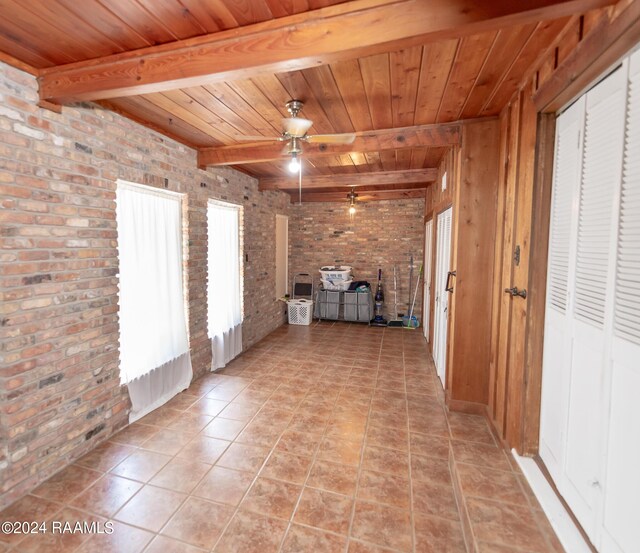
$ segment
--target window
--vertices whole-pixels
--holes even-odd
[[[189,385],[192,376],[187,329],[183,284],[182,231],[182,195],[141,185],[118,181],[116,196],[116,214],[118,237],[119,279],[120,370],[122,383],[128,384],[132,403],[130,421],[135,420],[163,403]]]
[[[241,232],[242,207],[236,205],[210,200],[208,206],[208,331],[212,344],[212,370],[223,367],[242,351],[243,289],[242,282],[243,278]]]
[[[275,276],[276,280],[276,298],[281,298],[287,294],[288,290],[288,216],[276,214],[276,257],[275,262],[276,272]]]

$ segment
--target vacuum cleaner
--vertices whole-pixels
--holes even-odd
[[[382,278],[382,271],[379,267],[378,274],[378,280],[376,293],[374,299],[374,311],[375,315],[373,320],[370,323],[371,326],[386,327],[388,322],[383,318],[382,314],[382,310],[384,302],[384,295],[381,278]]]

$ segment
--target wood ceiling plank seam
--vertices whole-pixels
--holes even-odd
[[[274,129],[275,134],[280,134],[282,131],[282,114],[255,84],[251,79],[245,79],[247,80],[230,82],[225,84],[247,103],[255,107],[268,124]]]
[[[303,76],[316,96],[321,95],[323,100],[320,104],[335,133],[345,133],[354,132],[355,128],[353,125],[330,67],[328,64],[308,69],[302,71]]]
[[[414,123],[421,66],[424,46],[417,46],[390,53],[390,71],[391,93],[393,126],[409,126]]]
[[[337,62],[330,64],[331,71],[352,124],[356,129],[365,130],[372,130],[373,126],[368,103],[360,100],[366,96],[365,88],[359,64],[357,59],[350,59]]]
[[[382,150],[380,154],[382,165],[384,171],[395,171],[397,168],[395,150]]]
[[[520,56],[532,39],[539,27],[539,22],[534,28],[513,58],[512,61],[503,73],[500,78],[496,83],[490,95],[487,96],[484,103],[478,113],[478,114],[483,113],[486,108],[491,102],[500,88]]]
[[[86,57],[95,58],[115,53],[114,51],[102,48],[96,41],[95,38],[85,33],[81,25],[73,24],[67,14],[76,15],[65,6],[58,4],[53,12],[53,6],[46,2],[39,5],[39,10],[37,10],[28,2],[24,2],[21,6],[33,16],[38,19],[47,27],[54,29],[59,32],[53,33],[57,41],[69,43],[73,51],[79,50],[83,52]],[[125,48],[105,37],[119,52],[125,52]],[[32,36],[36,36],[32,27],[29,32]],[[79,59],[70,56],[74,62]],[[51,45],[52,40],[47,43]],[[60,26],[61,22],[65,25]],[[87,39],[89,44],[86,43]]]
[[[154,45],[162,44],[178,40],[178,36],[171,32],[161,19],[157,18],[153,12],[151,12],[135,0],[96,0],[106,9],[107,9],[116,16],[122,18],[125,12],[129,21],[129,25],[135,28],[140,28],[137,32],[144,37]],[[135,23],[131,20],[132,16],[136,21]],[[137,16],[133,15],[136,13],[140,14]]]
[[[156,19],[161,19],[170,28],[171,32],[177,36],[179,40],[187,39],[201,35],[206,34],[206,30],[189,11],[184,8],[177,0],[135,0],[149,12],[154,13]]]
[[[274,18],[273,14],[264,0],[226,0],[225,4],[236,20],[243,26],[269,20]]]
[[[183,137],[186,142],[195,144],[199,147],[214,147],[223,143],[221,141],[197,128],[180,118],[176,118],[174,114],[161,108],[142,97],[135,98],[126,98],[116,99],[112,101],[118,105],[124,105],[124,109],[130,113],[133,119],[136,117],[142,121],[147,118],[157,127],[167,129],[167,135],[173,138],[177,136]],[[207,143],[211,144],[211,146],[201,146]],[[100,101],[104,103],[110,101]]]
[[[211,4],[211,16],[220,24],[222,29],[225,30],[237,28],[241,26],[240,22],[235,17],[226,4],[224,0],[206,0],[206,4]],[[193,0],[200,3],[203,0]]]
[[[418,169],[424,167],[424,165],[428,149],[429,148],[413,148],[411,151],[411,156],[410,169]]]
[[[485,56],[484,60],[480,69],[476,74],[473,85],[471,87],[467,96],[456,117],[457,120],[461,119],[465,109],[473,93],[474,89],[478,86],[479,80],[488,64],[488,60],[490,59],[491,55],[499,41],[499,38],[504,31],[504,29],[501,29],[495,34],[494,39],[490,47]]]
[[[125,107],[119,105],[118,101],[119,99],[113,100],[100,100],[95,103],[121,116],[131,120],[182,144],[194,149],[198,148],[198,143],[190,141],[182,135],[172,133],[163,126],[158,125],[149,119],[140,117]],[[136,105],[136,110],[140,111],[140,107]],[[120,99],[124,101],[129,99]],[[199,132],[196,128],[194,131]]]
[[[440,113],[437,120],[438,123],[458,120],[460,109],[472,89],[474,81],[485,59],[486,53],[493,43],[497,30],[483,33],[465,36],[461,41],[458,59],[454,62],[449,83],[444,95]]]
[[[260,74],[250,78],[253,83],[271,103],[276,110],[280,113],[280,119],[289,116],[285,106],[286,102],[292,99],[290,94],[275,74]]]
[[[293,3],[289,0],[266,0],[267,5],[270,11],[274,18],[284,17],[300,12],[295,12],[293,8]]]
[[[156,93],[143,96],[151,103],[186,121],[206,134],[226,144],[231,141],[230,137],[219,129],[206,123],[196,116],[189,110],[185,108],[177,102],[173,100],[170,93]],[[176,91],[172,91],[174,96]]]
[[[306,80],[301,70],[275,74],[277,78],[280,82],[289,95],[289,99],[298,99],[305,103],[300,115],[313,121],[313,126],[309,134],[323,134],[334,133],[335,129],[326,115],[312,88]]]
[[[389,53],[384,53],[358,59],[365,88],[366,96],[369,107],[374,129],[389,128],[393,126],[392,108],[391,101],[391,90]]]
[[[412,149],[408,149],[396,150],[396,158],[397,162],[398,170],[408,170],[411,166]]]
[[[12,16],[21,16],[19,20],[13,19],[0,18],[0,33],[5,37],[10,37],[22,47],[34,51],[39,56],[51,60],[55,66],[76,61],[71,55],[47,41],[44,33],[34,33],[34,28],[33,24],[26,21],[22,18],[23,12],[12,9]],[[24,37],[31,37],[28,48],[26,45],[28,41],[25,41]],[[51,54],[59,56],[59,61],[49,55]],[[20,30],[20,34],[16,34],[16,30]],[[56,28],[49,25],[49,28]],[[9,0],[12,4],[13,0]],[[32,15],[30,11],[28,15]],[[11,25],[7,27],[4,25]]]
[[[368,152],[364,154],[367,161],[367,169],[369,170],[382,171],[383,169],[379,153],[377,152]]]
[[[447,75],[446,83],[444,87],[442,95],[440,96],[440,100],[434,121],[434,123],[440,120],[440,112],[442,108],[443,103],[452,75],[454,67],[460,51],[462,41],[459,39],[457,41],[455,53]]]
[[[83,0],[82,4],[74,0],[70,1],[58,0],[68,10],[88,28],[93,29],[96,34],[103,36],[105,40],[111,43],[117,48],[122,51],[126,51],[151,46],[154,44],[127,24],[123,19],[102,5],[99,0]],[[128,38],[122,33],[118,31],[119,28],[124,29],[129,29],[129,37],[132,33],[137,39]],[[114,37],[114,32],[120,36]],[[116,21],[119,23],[112,24]]]
[[[488,100],[495,92],[503,81],[525,46],[530,37],[535,31],[537,24],[529,24],[500,31],[494,47],[489,55],[488,62],[479,74],[478,79],[459,117],[461,119],[477,117]],[[489,90],[487,85],[493,80],[493,87]],[[500,72],[498,78],[494,78],[498,71]]]
[[[183,91],[197,104],[212,115],[214,119],[208,122],[212,124],[218,124],[219,121],[223,121],[229,131],[234,130],[232,137],[236,142],[239,135],[255,135],[259,134],[256,128],[245,120],[243,117],[230,108],[206,87],[194,87]]]
[[[424,45],[422,62],[420,70],[420,76],[416,98],[416,108],[414,120],[414,124],[427,124],[435,122],[440,104],[440,101],[446,87],[457,49],[459,40],[453,39]]]
[[[493,99],[487,105],[480,114],[482,116],[489,116],[498,114],[502,108],[506,105],[516,91],[521,87],[522,77],[527,71],[539,56],[539,48],[537,44],[548,44],[553,41],[560,32],[566,28],[566,24],[569,18],[564,18],[540,22],[532,38],[522,50],[500,87],[496,92]]]
[[[237,142],[236,137],[240,134],[255,134],[256,130],[251,127],[245,127],[242,131],[237,127],[242,123],[235,118],[235,114],[222,105],[209,93],[201,87],[196,87],[188,89],[173,91],[165,93],[166,96],[186,109],[207,124],[210,128],[214,128],[225,135],[233,142]],[[230,116],[234,120],[235,124],[225,118],[219,112],[224,112],[226,116]],[[215,110],[210,107],[211,104],[215,105]],[[188,105],[182,105],[183,101]]]
[[[430,147],[427,153],[425,160],[425,165],[428,167],[438,167],[443,155],[448,151],[448,148],[440,147]]]
[[[279,136],[282,130],[280,127],[276,129],[263,117],[253,104],[247,102],[226,83],[222,83],[219,85],[206,85],[202,87],[215,97],[220,102],[242,119],[259,134],[266,136]]]
[[[224,13],[226,10],[221,2],[217,2],[217,6],[215,10],[209,9],[210,1],[194,0],[179,0],[184,9],[188,10],[201,27],[205,29],[205,33],[215,33],[233,27],[237,27],[237,23],[228,13]],[[230,17],[231,26],[227,25],[223,22],[223,18]]]
[[[21,44],[16,43],[15,41],[11,42],[0,32],[0,60],[12,66],[26,71],[36,76],[40,73],[38,67],[50,67],[55,65],[54,61],[45,57],[33,50]],[[16,54],[20,53],[20,58],[11,55],[7,53],[10,49]],[[30,70],[25,67],[32,67]]]

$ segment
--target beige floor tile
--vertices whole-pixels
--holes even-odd
[[[353,502],[349,497],[311,488],[305,488],[302,495],[294,516],[294,521],[298,523],[333,532],[346,535],[348,531]]]
[[[290,528],[287,534],[280,553],[300,553],[304,552],[315,553],[344,553],[347,537],[339,536],[318,530],[294,524]]]
[[[118,521],[142,528],[154,532],[158,532],[171,517],[186,498],[188,496],[173,491],[146,485],[134,496],[115,514],[113,518]]]
[[[286,482],[259,477],[252,485],[240,506],[241,509],[246,510],[276,518],[286,519],[290,518],[301,492],[301,486]]]
[[[239,511],[232,519],[224,534],[214,549],[214,553],[278,553],[281,542],[287,528],[287,522],[246,511]]]
[[[163,535],[180,540],[201,548],[210,549],[222,533],[233,513],[232,507],[215,503],[194,497],[190,497],[162,530]]]
[[[306,484],[308,486],[325,490],[337,493],[344,495],[353,496],[355,493],[358,476],[357,468],[349,465],[335,463],[321,459],[317,459],[313,465]]]
[[[298,484],[302,484],[306,479],[312,460],[311,458],[274,451],[270,456],[260,474],[261,476],[269,478]]]
[[[373,503],[357,501],[351,534],[355,538],[378,545],[388,547],[405,552],[412,552],[412,532],[410,511]]]
[[[103,516],[110,517],[122,507],[143,485],[142,483],[109,474],[106,474],[76,498],[70,502],[71,506]]]
[[[212,465],[189,459],[174,457],[148,482],[152,485],[173,490],[179,492],[190,493],[206,473],[211,469]]]
[[[255,475],[247,472],[228,469],[223,467],[215,466],[204,476],[192,494],[193,495],[221,503],[235,506],[238,505],[253,481]]]

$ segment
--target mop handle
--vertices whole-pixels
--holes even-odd
[[[410,321],[413,316],[414,309],[418,291],[420,280],[422,276],[423,270],[423,265],[421,264],[420,266],[419,273],[417,278],[415,290],[410,312],[409,317]]]

